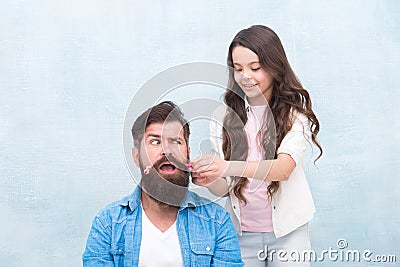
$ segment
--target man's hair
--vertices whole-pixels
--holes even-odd
[[[190,133],[189,124],[183,116],[185,116],[177,105],[170,101],[164,101],[150,108],[140,115],[136,120],[133,125],[131,130],[135,147],[139,149],[140,147],[140,142],[142,141],[145,131],[150,124],[156,123],[175,122],[179,122],[183,126],[184,134],[184,138],[187,145],[189,145],[189,137]]]

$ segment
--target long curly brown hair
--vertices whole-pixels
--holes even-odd
[[[320,125],[318,120],[312,109],[312,103],[308,92],[302,86],[291,67],[287,59],[284,49],[280,40],[276,33],[268,27],[261,25],[255,25],[247,29],[242,30],[235,36],[230,45],[228,54],[227,63],[229,67],[229,75],[228,86],[224,95],[224,101],[228,108],[223,123],[223,150],[225,160],[235,160],[246,161],[248,154],[248,146],[246,133],[243,128],[247,121],[247,116],[244,99],[245,95],[243,91],[234,79],[234,73],[232,55],[233,49],[238,46],[242,46],[251,50],[259,57],[261,68],[268,72],[273,78],[273,84],[272,95],[268,103],[272,114],[271,119],[265,121],[262,130],[263,132],[261,141],[264,152],[264,159],[277,159],[277,149],[281,145],[282,140],[291,128],[293,123],[291,112],[296,111],[305,115],[311,123],[310,129],[312,134],[311,138],[313,142],[318,148],[320,152],[314,162],[322,156],[322,148],[317,139],[317,135],[320,129]],[[236,182],[233,188],[234,193],[241,201],[247,202],[241,191],[248,180],[244,177],[236,177]],[[268,194],[270,198],[278,191],[280,184],[278,181],[271,181],[268,187]]]

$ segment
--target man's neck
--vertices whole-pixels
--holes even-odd
[[[165,204],[161,204],[149,196],[142,189],[141,200],[143,210],[146,214],[149,219],[161,232],[165,232],[167,230],[172,226],[176,219],[179,207],[177,207]]]

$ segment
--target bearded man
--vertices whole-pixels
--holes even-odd
[[[94,218],[83,255],[83,266],[152,266],[158,267],[207,266],[243,266],[237,236],[228,213],[220,206],[188,190],[190,171],[189,157],[190,153],[189,142],[190,129],[188,124],[179,108],[173,102],[165,101],[149,109],[139,116],[133,124],[132,130],[133,142],[132,155],[135,163],[141,170],[141,181],[132,194],[106,207]]]

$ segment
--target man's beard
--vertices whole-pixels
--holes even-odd
[[[145,167],[139,157],[139,159],[142,176],[141,183],[142,189],[146,192],[148,196],[154,200],[160,205],[166,205],[179,207],[187,194],[189,182],[189,173],[186,169],[185,165],[172,156],[164,156],[154,163],[148,174],[144,174]],[[170,174],[163,174],[159,173],[160,167],[162,164],[168,162],[172,163],[176,168],[174,173]]]

